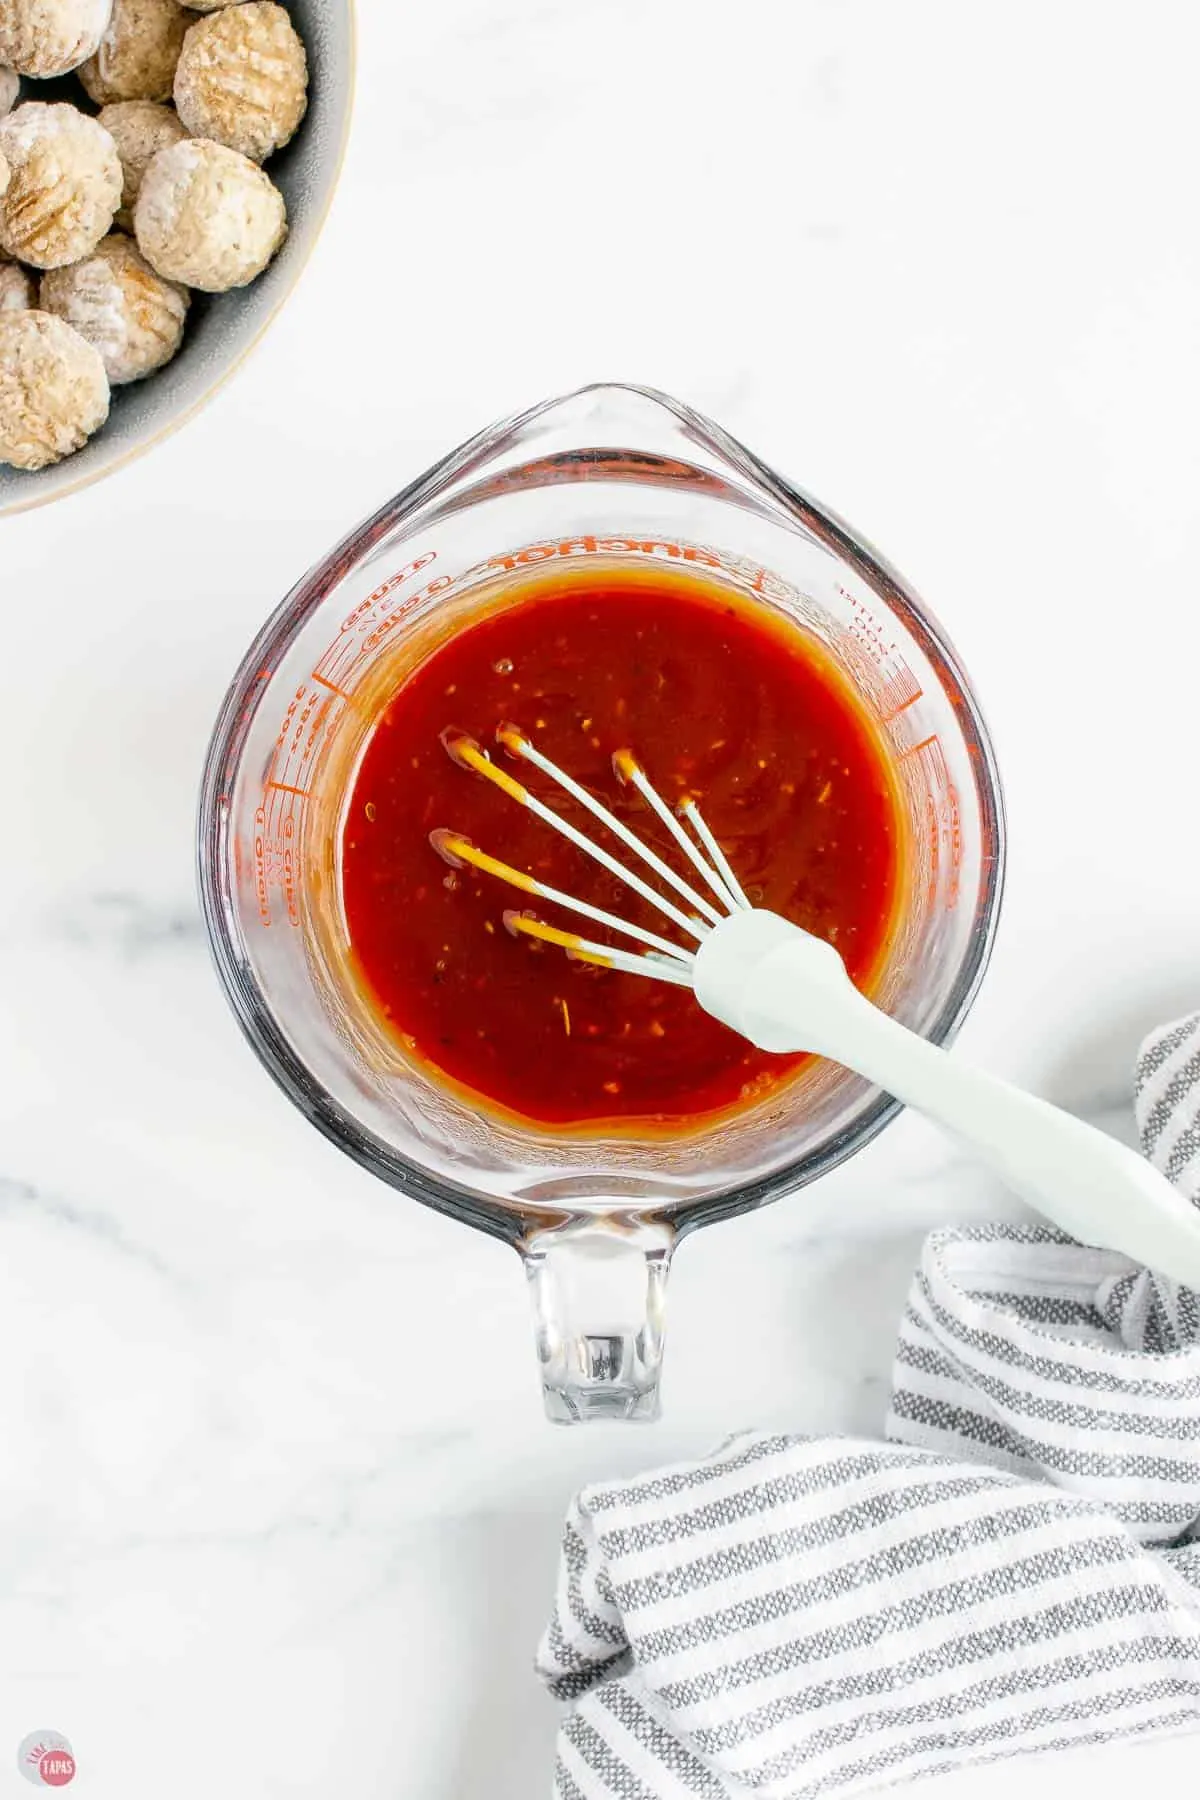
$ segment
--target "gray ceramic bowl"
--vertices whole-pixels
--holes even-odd
[[[284,247],[261,277],[245,288],[214,296],[195,294],[181,351],[164,370],[138,383],[114,389],[110,416],[101,431],[77,454],[39,472],[17,471],[0,464],[0,516],[43,504],[102,478],[154,445],[199,410],[254,347],[294,287],[324,223],[342,163],[352,107],[355,41],[353,0],[285,0],[308,52],[311,85],[308,113],[295,139],[266,166],[285,196],[290,228]],[[51,97],[32,83],[24,83],[21,98]]]

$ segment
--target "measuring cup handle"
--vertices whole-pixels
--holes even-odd
[[[536,1342],[547,1414],[553,1422],[567,1424],[596,1419],[652,1420],[658,1417],[665,1292],[674,1235],[664,1226],[591,1218],[530,1235],[520,1247],[534,1307]]]

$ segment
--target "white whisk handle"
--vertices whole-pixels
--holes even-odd
[[[766,1051],[812,1051],[850,1068],[965,1141],[1009,1187],[1075,1238],[1120,1252],[1190,1286],[1200,1288],[1200,1214],[1142,1157],[1094,1128],[1038,1098],[968,1066],[879,1011],[854,988],[835,949],[772,913],[742,912],[716,926],[696,954],[695,991],[704,1008]]]

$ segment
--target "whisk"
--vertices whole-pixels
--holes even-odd
[[[684,798],[674,812],[654,787],[631,749],[619,749],[613,757],[614,776],[637,793],[670,834],[698,881],[688,880],[514,726],[506,723],[497,730],[497,744],[513,759],[539,771],[596,820],[655,879],[651,881],[547,804],[465,732],[443,732],[442,742],[453,762],[497,786],[647,902],[685,942],[643,926],[537,880],[445,827],[430,833],[433,847],[452,866],[470,865],[532,898],[561,907],[640,948],[628,950],[550,925],[526,910],[508,909],[503,918],[510,932],[560,947],[573,959],[690,988],[701,1007],[764,1051],[816,1053],[847,1067],[964,1141],[1005,1184],[1075,1239],[1119,1252],[1193,1287],[1200,1287],[1200,1216],[1170,1183],[1137,1153],[1055,1106],[954,1058],[881,1011],[855,988],[835,947],[775,913],[752,905],[694,799]]]

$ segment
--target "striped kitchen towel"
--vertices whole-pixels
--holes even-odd
[[[935,1231],[926,1243],[900,1333],[887,1443],[740,1435],[705,1460],[582,1491],[566,1520],[556,1611],[539,1652],[539,1671],[567,1708],[559,1736],[555,1800],[815,1800],[1012,1754],[1200,1727],[1200,1324],[1196,1296],[1111,1254],[1082,1248],[1049,1229],[990,1226]],[[1138,1057],[1137,1112],[1145,1151],[1200,1205],[1200,1014],[1155,1034]]]

